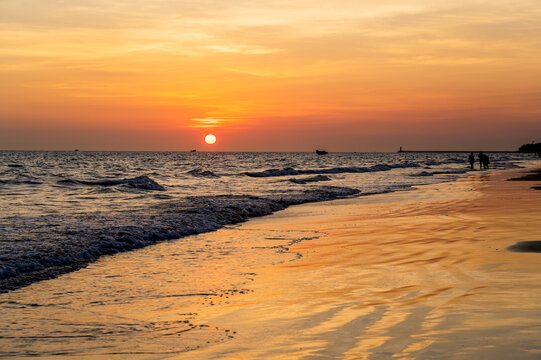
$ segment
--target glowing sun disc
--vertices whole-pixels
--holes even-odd
[[[214,135],[210,134],[208,134],[205,138],[205,142],[208,144],[214,144],[216,141],[216,137]]]

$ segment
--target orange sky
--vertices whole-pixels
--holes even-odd
[[[0,149],[177,150],[264,151],[312,151],[317,147],[333,151],[394,151],[399,147],[423,149],[515,149],[522,143],[541,139],[541,4],[538,0],[449,2],[445,1],[379,0],[290,1],[204,0],[82,0],[60,1],[28,0],[0,0]],[[218,136],[216,145],[204,145],[203,137],[210,132]]]

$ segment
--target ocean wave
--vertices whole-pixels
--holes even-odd
[[[466,158],[462,159],[458,158],[450,158],[441,161],[431,160],[426,161],[423,163],[427,166],[437,166],[449,164],[464,164],[468,163]]]
[[[464,174],[468,172],[468,170],[466,169],[455,169],[453,170],[449,170],[435,171],[429,172],[431,171],[423,171],[419,173],[413,174],[410,176],[421,177],[425,176],[444,175],[453,175]]]
[[[359,194],[359,190],[328,186],[297,192],[288,192],[267,197],[260,197],[244,195],[196,196],[169,201],[145,208],[136,208],[118,213],[94,213],[51,215],[21,219],[0,234],[0,240],[4,245],[0,250],[0,292],[24,286],[36,281],[52,278],[64,273],[81,268],[103,256],[139,248],[162,241],[215,230],[227,225],[242,222],[252,217],[263,216],[296,204],[337,199]]]
[[[59,180],[57,184],[68,185],[78,185],[103,186],[107,186],[126,185],[138,189],[149,190],[164,191],[165,188],[152,179],[144,175],[133,178],[123,179],[118,179],[91,181],[69,179]]]
[[[289,179],[289,181],[298,184],[305,184],[315,182],[325,181],[329,181],[332,179],[327,176],[323,175],[318,175],[316,176],[304,178],[295,178]]]
[[[417,177],[432,176],[435,175],[432,172],[424,171],[414,174],[410,175],[412,176]]]
[[[195,177],[207,177],[216,178],[221,176],[217,175],[211,171],[207,170],[203,170],[199,168],[197,168],[187,172],[187,174],[191,175]]]
[[[304,169],[298,170],[293,168],[275,169],[270,169],[259,172],[243,172],[244,175],[252,177],[275,177],[293,175],[321,175],[328,174],[351,173],[360,173],[371,172],[386,171],[398,168],[411,168],[420,167],[420,164],[410,163],[403,163],[401,164],[380,164],[368,167],[340,167],[321,169]]]
[[[10,179],[4,180],[0,179],[0,184],[19,185],[37,185],[42,184],[42,182],[34,180],[16,180]]]

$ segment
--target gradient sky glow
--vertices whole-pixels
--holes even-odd
[[[177,150],[260,151],[312,151],[318,147],[333,151],[395,151],[400,146],[411,149],[515,150],[522,143],[541,139],[541,2],[537,0],[471,0],[462,2],[398,0],[337,0],[324,2],[312,0],[228,0],[0,0],[0,149]],[[221,140],[212,146],[204,144],[203,137],[212,132]]]

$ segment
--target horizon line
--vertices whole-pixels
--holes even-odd
[[[222,150],[199,150],[195,151],[189,150],[103,150],[105,149],[99,150],[92,149],[88,150],[82,149],[65,150],[53,149],[0,149],[1,152],[17,151],[24,152],[172,152],[203,153],[239,153],[243,152],[262,153],[315,153],[315,150],[309,151],[276,151],[240,150],[230,150],[226,151]],[[328,153],[463,153],[474,152],[497,153],[521,153],[517,150],[483,150],[481,149],[473,150],[408,150],[400,149],[402,150],[388,151],[332,151],[327,150]]]

